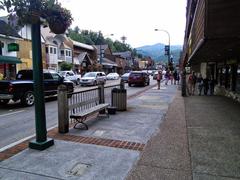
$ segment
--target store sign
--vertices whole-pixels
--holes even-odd
[[[9,44],[8,45],[8,52],[17,51],[19,51],[19,44],[15,43],[11,43]]]

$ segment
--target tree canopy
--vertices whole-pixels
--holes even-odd
[[[76,41],[90,45],[97,45],[104,44],[108,44],[112,51],[113,52],[119,52],[130,51],[134,53],[137,51],[131,47],[129,44],[123,43],[117,40],[115,41],[113,41],[109,38],[104,38],[103,33],[102,35],[101,31],[97,32],[95,32],[87,30],[80,30],[80,29],[77,25],[76,27],[72,29],[70,27],[69,32],[69,37]]]

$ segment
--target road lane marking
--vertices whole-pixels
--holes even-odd
[[[11,115],[23,112],[26,110],[19,110],[21,111],[17,111],[13,112],[0,115],[0,117],[8,116]]]
[[[12,147],[23,142],[32,138],[36,136],[34,133],[33,135],[31,135],[22,139],[12,143],[8,145],[1,148],[0,147],[0,152],[4,152],[3,151]],[[47,132],[57,127],[58,127],[58,125],[54,125],[56,126],[53,126],[47,129]]]

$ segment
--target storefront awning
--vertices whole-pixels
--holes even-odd
[[[22,63],[20,59],[16,57],[8,56],[0,56],[0,64],[13,64]]]

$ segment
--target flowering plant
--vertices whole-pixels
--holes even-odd
[[[49,25],[50,29],[55,33],[57,34],[64,33],[66,29],[70,26],[73,20],[72,16],[70,11],[65,8],[61,7],[63,6],[55,0],[1,0],[0,3],[0,9],[5,9],[5,7],[9,14],[9,16],[16,15],[18,18],[18,25],[22,25],[30,23],[31,24],[36,22],[40,17],[46,20]]]

